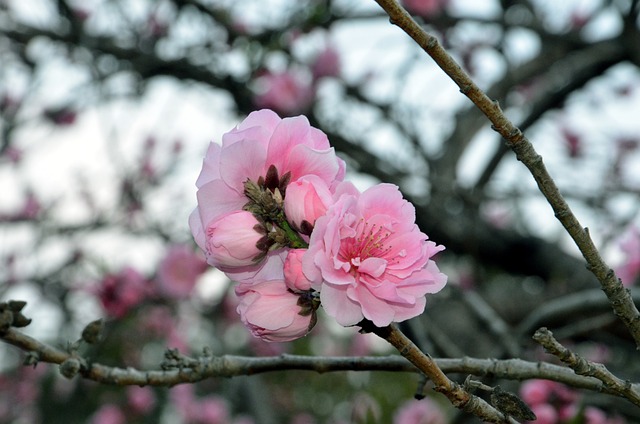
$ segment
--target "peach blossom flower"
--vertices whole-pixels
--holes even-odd
[[[321,302],[326,312],[344,326],[355,325],[364,318],[381,327],[417,316],[423,312],[426,303],[425,294],[438,292],[446,285],[447,278],[430,258],[444,248],[431,241],[415,224],[415,208],[403,198],[397,186],[389,184],[379,184],[360,194],[343,194],[336,203],[329,208],[326,214],[318,219],[310,240],[309,249],[303,260],[304,273],[314,284],[313,288],[320,291]]]

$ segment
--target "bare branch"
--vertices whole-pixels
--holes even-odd
[[[536,331],[533,337],[535,341],[542,345],[548,352],[556,356],[574,370],[576,374],[594,377],[602,381],[608,389],[622,397],[625,397],[636,405],[640,405],[640,385],[625,381],[615,376],[602,364],[591,362],[572,352],[560,344],[553,336],[552,332],[543,327]]]
[[[583,227],[575,216],[544,165],[542,158],[524,135],[505,115],[499,105],[486,95],[438,42],[437,38],[429,34],[394,0],[375,0],[389,15],[392,24],[396,25],[406,32],[437,64],[459,87],[461,92],[469,98],[490,121],[493,129],[503,137],[515,153],[517,158],[529,169],[539,188],[554,211],[555,215],[572,238],[587,262],[589,269],[600,282],[603,290],[607,296],[615,313],[623,322],[636,342],[636,346],[640,349],[640,314],[631,297],[611,268],[605,263],[590,237],[588,229]]]

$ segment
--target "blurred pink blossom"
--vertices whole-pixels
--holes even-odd
[[[242,322],[247,326],[253,335],[267,341],[276,342],[282,342],[294,340],[306,335],[315,324],[315,311],[303,303],[305,298],[293,293],[288,289],[283,280],[270,280],[265,282],[250,284],[244,283],[236,286],[236,293],[240,300],[237,310],[241,317]]]
[[[102,280],[90,290],[99,298],[106,313],[110,316],[117,318],[124,316],[130,309],[136,306],[148,297],[151,293],[149,284],[145,277],[132,267],[126,266],[118,273],[105,275]]]
[[[437,403],[427,397],[421,400],[417,400],[413,399],[406,402],[394,413],[393,424],[445,424],[448,422],[446,417]]]
[[[91,424],[126,424],[127,422],[126,416],[120,408],[120,407],[114,404],[104,404],[95,412],[91,419]]]
[[[158,271],[156,279],[160,293],[171,298],[185,298],[190,295],[198,279],[207,268],[207,264],[203,257],[196,253],[187,245],[178,244],[170,247],[158,267]]]
[[[530,405],[532,411],[536,415],[537,419],[535,421],[531,421],[531,423],[540,424],[558,424],[558,414],[556,410],[552,405],[544,403],[539,403],[541,404]]]
[[[449,0],[402,0],[402,3],[408,11],[414,14],[424,17],[430,17],[439,14],[442,10],[447,4]]]
[[[423,312],[426,304],[425,294],[438,292],[446,285],[447,278],[430,258],[444,248],[431,241],[415,224],[415,208],[403,198],[397,186],[389,184],[378,184],[359,194],[355,188],[345,190],[337,202],[317,222],[311,237],[308,251],[303,260],[304,273],[314,284],[313,288],[319,291],[323,309],[343,326],[355,325],[365,318],[381,327],[417,316]]]
[[[315,57],[311,67],[313,78],[316,79],[327,77],[338,77],[340,74],[340,57],[337,49],[332,46],[327,46]]]
[[[616,267],[616,273],[625,286],[629,286],[634,285],[640,274],[640,231],[637,226],[630,226],[620,242],[620,247],[625,255],[624,261]]]
[[[177,386],[171,389],[170,398],[178,411],[185,421],[190,424],[226,424],[230,422],[229,417],[229,410],[227,402],[221,397],[214,395],[199,398],[195,395],[194,390],[192,385],[185,384]]]
[[[256,80],[256,93],[254,98],[254,102],[257,107],[272,109],[284,115],[289,116],[301,113],[307,111],[310,107],[315,96],[315,90],[310,80],[306,78],[303,74],[293,71],[286,71],[278,73],[267,72]]]
[[[131,386],[127,388],[126,394],[129,407],[137,414],[143,415],[149,413],[154,407],[156,403],[156,397],[152,388],[147,386],[145,387]]]
[[[77,113],[72,107],[68,106],[63,106],[59,107],[53,107],[45,109],[43,113],[45,117],[49,119],[52,123],[58,126],[69,126],[75,123],[77,117]]]

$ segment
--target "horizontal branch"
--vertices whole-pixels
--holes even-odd
[[[60,364],[75,357],[86,366],[77,371],[84,378],[106,384],[167,386],[200,381],[208,378],[245,376],[269,372],[289,370],[313,371],[317,373],[355,371],[419,372],[416,368],[404,358],[398,355],[351,357],[330,357],[291,355],[287,354],[271,357],[249,357],[232,355],[212,356],[206,353],[196,358],[190,358],[182,355],[173,364],[171,369],[151,370],[112,367],[90,362],[74,354],[37,340],[13,328],[9,328],[0,335],[1,340],[18,348],[27,354],[37,362]],[[598,378],[581,376],[566,367],[540,362],[533,362],[516,359],[503,360],[470,358],[466,357],[459,359],[434,359],[438,366],[446,373],[493,377],[512,380],[547,379],[563,383],[573,387],[612,394],[616,393],[608,390]]]

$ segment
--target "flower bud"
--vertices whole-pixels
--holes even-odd
[[[332,195],[328,187],[324,181],[315,175],[308,175],[293,182],[288,185],[284,202],[284,208],[287,219],[298,231],[305,227],[311,229],[315,223],[316,219],[325,214],[328,208],[333,202]],[[306,220],[307,224],[303,224]]]
[[[284,342],[294,340],[306,335],[315,324],[316,320],[315,310],[307,308],[304,301],[296,294],[289,291],[283,280],[270,280],[255,284],[245,283],[236,286],[236,294],[241,298],[237,309],[242,321],[254,336],[270,342]]]
[[[302,259],[307,249],[290,249],[284,262],[284,273],[285,283],[289,289],[295,292],[303,291],[307,291],[311,289],[311,281],[304,275],[302,268]]]
[[[260,234],[261,225],[254,215],[246,211],[234,211],[216,219],[206,228],[206,253],[208,263],[223,270],[253,265],[256,257],[263,253],[256,245],[264,236],[264,231]]]

